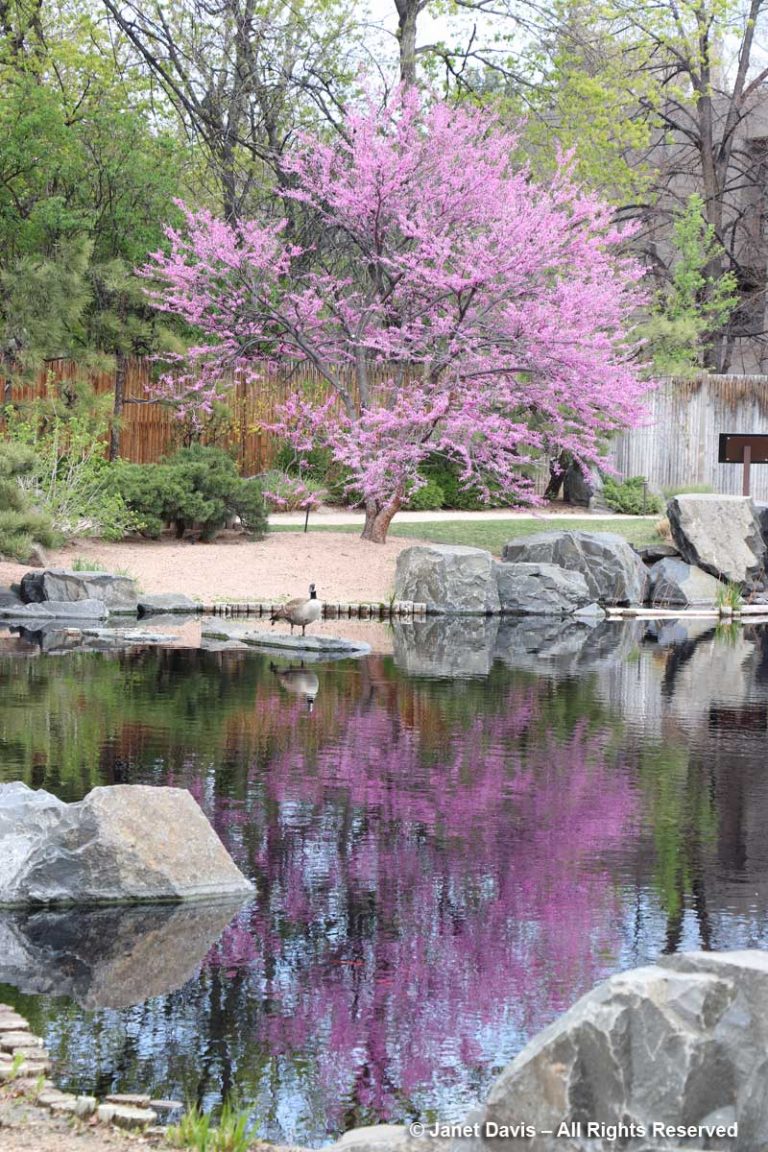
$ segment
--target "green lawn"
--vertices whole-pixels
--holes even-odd
[[[467,545],[482,548],[499,556],[505,543],[512,539],[541,532],[564,529],[609,532],[622,535],[632,544],[643,545],[661,542],[654,528],[658,518],[648,519],[627,518],[607,521],[567,516],[537,520],[428,522],[398,524],[396,519],[389,532],[390,537],[410,538],[439,543]],[[310,517],[309,532],[339,532],[360,534],[357,526],[314,526]],[[297,527],[271,526],[270,531],[302,531]]]

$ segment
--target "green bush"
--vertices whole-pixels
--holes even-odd
[[[315,506],[320,503],[319,496],[322,487],[316,482],[273,469],[260,475],[258,479],[266,502],[271,510],[282,512],[305,510],[307,506]]]
[[[226,452],[218,448],[197,445],[181,450],[167,459],[151,465],[138,465],[121,462],[116,471],[116,487],[126,504],[140,521],[143,533],[156,539],[166,524],[172,524],[179,539],[194,525],[198,527],[203,540],[211,540],[231,515],[239,514],[247,532],[254,535],[263,535],[266,529],[266,511],[258,482],[240,479],[234,462]]]
[[[23,483],[34,491],[36,504],[50,516],[54,529],[66,536],[97,536],[117,541],[138,526],[113,482],[113,466],[105,459],[105,447],[109,423],[108,407],[82,385],[76,391],[69,407],[50,395],[34,402],[22,409],[7,405],[5,415],[8,439],[32,452],[33,465]]]
[[[34,544],[38,543],[49,547],[57,544],[58,538],[48,515],[35,509],[33,505],[33,494],[29,489],[34,483],[35,460],[33,453],[21,445],[7,442],[0,443],[0,554],[25,562]]]
[[[274,471],[285,473],[320,484],[324,484],[329,472],[334,468],[331,450],[324,446],[318,446],[308,452],[300,453],[288,441],[283,441],[275,454]]]
[[[256,477],[242,480],[231,502],[232,511],[239,517],[243,530],[250,536],[256,539],[262,539],[266,534],[268,527],[267,509],[262,487],[260,482]]]
[[[605,478],[603,493],[606,505],[615,511],[630,515],[656,514],[662,510],[662,501],[658,496],[647,490],[645,477],[636,476],[620,481],[610,477]]]
[[[422,486],[411,492],[406,504],[407,508],[414,511],[427,511],[443,509],[445,501],[444,492],[440,484],[430,476]]]
[[[484,501],[477,487],[472,485],[468,486],[460,480],[461,466],[456,462],[447,460],[441,457],[431,457],[422,468],[422,473],[426,478],[435,482],[443,491],[443,507],[452,510],[473,511],[482,510],[499,505],[502,501],[488,503]]]

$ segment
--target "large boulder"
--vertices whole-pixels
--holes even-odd
[[[514,615],[544,615],[567,616],[593,602],[594,598],[590,592],[584,577],[579,571],[572,571],[547,563],[504,563],[496,565],[497,582],[502,613]]]
[[[612,605],[639,605],[645,602],[648,586],[648,574],[643,562],[623,537],[613,533],[574,531],[545,532],[513,540],[504,547],[502,558],[505,562],[551,564],[583,575],[587,585],[590,600]]]
[[[714,576],[677,558],[663,558],[650,569],[650,600],[653,605],[659,607],[667,606],[678,607],[714,606],[721,584]]]
[[[476,615],[495,614],[501,611],[495,573],[495,563],[490,553],[481,549],[463,546],[433,545],[417,545],[404,550],[397,558],[394,599],[426,604],[428,612],[451,615]]]
[[[129,577],[101,572],[84,572],[61,569],[47,569],[41,572],[27,572],[21,581],[21,597],[26,603],[59,602],[75,602],[85,600],[100,600],[114,613],[135,613],[137,609],[138,595],[135,581]]]
[[[240,872],[192,796],[183,789],[129,785],[96,788],[80,803],[65,804],[44,791],[34,792],[21,783],[0,784],[0,907],[46,904],[89,904],[152,901],[173,901],[227,895],[246,895],[253,887]]]
[[[488,1137],[504,1126],[529,1125],[536,1130],[535,1152],[614,1152],[617,1147],[639,1151],[679,1148],[709,1148],[748,1152],[768,1147],[768,1094],[765,1089],[768,1036],[768,954],[757,952],[702,953],[664,958],[659,964],[616,975],[583,997],[572,1009],[536,1037],[500,1075],[479,1113],[470,1120],[478,1125],[476,1138],[461,1142],[461,1148],[490,1149],[501,1145]],[[701,1129],[687,1137],[659,1129],[684,1125]],[[730,1135],[706,1134],[706,1126],[730,1127]],[[617,1135],[619,1125],[635,1126],[635,1134]]]
[[[766,548],[756,510],[750,498],[709,494],[693,494],[674,497],[668,504],[667,513],[673,537],[683,559],[720,579],[738,583],[744,583],[760,579],[765,572]]]
[[[197,613],[200,609],[200,603],[183,594],[175,593],[168,594],[144,595],[139,597],[137,606],[139,617],[152,615],[175,614],[182,614],[187,615]]]
[[[598,471],[590,470],[586,472],[573,462],[565,472],[563,482],[563,498],[568,504],[590,508],[602,503],[603,497],[603,483]]]

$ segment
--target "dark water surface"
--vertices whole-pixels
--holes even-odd
[[[0,651],[0,780],[22,779],[72,801],[99,783],[155,783],[191,789],[258,894],[245,906],[0,915],[0,1000],[16,1003],[45,1035],[66,1086],[89,1092],[147,1090],[216,1105],[231,1087],[251,1110],[264,1137],[320,1145],[353,1124],[432,1117],[459,1119],[530,1036],[606,975],[676,949],[765,946],[768,884],[768,635],[757,628],[712,630],[705,624],[563,626],[475,622],[401,625],[395,638],[395,656],[318,665],[314,708],[276,676],[268,659],[252,653],[149,650],[120,654],[22,655]]]

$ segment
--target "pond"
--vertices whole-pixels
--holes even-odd
[[[349,1127],[381,1121],[461,1118],[525,1041],[605,975],[679,949],[766,946],[768,877],[766,737],[768,726],[768,633],[758,628],[631,624],[502,623],[492,620],[397,625],[393,654],[312,666],[310,681],[281,678],[270,658],[248,652],[151,649],[47,656],[9,636],[0,652],[0,780],[20,779],[72,801],[98,783],[150,783],[189,788],[257,891],[245,905],[0,915],[0,1000],[17,1005],[47,1040],[63,1087],[98,1093],[144,1090],[215,1106],[233,1088],[265,1138],[321,1146]]]

